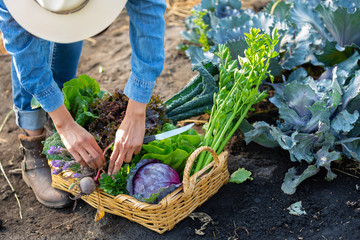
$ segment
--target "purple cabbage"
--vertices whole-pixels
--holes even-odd
[[[127,190],[129,193],[129,195],[134,197],[140,201],[151,203],[157,203],[168,194],[173,191],[181,185],[181,180],[178,174],[173,168],[166,164],[164,164],[159,161],[155,159],[143,159],[133,168],[131,170],[128,176],[127,181]]]

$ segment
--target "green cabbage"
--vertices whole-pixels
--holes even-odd
[[[290,169],[286,175],[282,190],[286,193],[293,194],[297,186],[305,179],[317,173],[320,167],[327,168],[326,180],[333,180],[336,176],[330,169],[331,161],[339,160],[344,156],[348,158],[353,158],[360,162],[360,116],[359,112],[360,100],[360,71],[357,63],[360,57],[357,52],[346,61],[328,70],[317,80],[306,76],[304,70],[295,70],[283,84],[272,84],[276,91],[274,96],[270,100],[279,110],[279,120],[276,125],[270,125],[265,122],[255,122],[252,127],[247,126],[245,137],[246,142],[259,141],[266,146],[278,146],[290,152],[291,161],[305,161],[311,165],[301,176],[296,175],[296,171]]]

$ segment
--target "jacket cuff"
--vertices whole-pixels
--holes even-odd
[[[132,100],[137,101],[135,102],[145,103],[147,104],[150,100],[153,89],[155,85],[155,81],[150,82],[141,80],[133,73],[131,73],[124,90],[125,95]]]
[[[47,112],[51,112],[55,110],[61,106],[64,102],[64,97],[60,89],[54,81],[48,89],[34,96],[36,100],[40,103],[42,108]]]

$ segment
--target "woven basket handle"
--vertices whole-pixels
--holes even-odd
[[[190,155],[188,159],[184,170],[183,179],[183,189],[186,196],[190,196],[190,195],[194,190],[195,185],[196,183],[196,179],[206,171],[215,165],[216,166],[220,165],[219,164],[219,159],[217,153],[210,147],[206,146],[202,146],[197,149]],[[194,162],[197,157],[202,151],[206,151],[212,154],[214,161],[210,163],[202,169],[190,177],[190,174],[192,166]],[[215,169],[213,167],[213,169],[211,171]]]

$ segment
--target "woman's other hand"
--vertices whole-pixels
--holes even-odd
[[[108,169],[108,174],[113,175],[117,173],[121,167],[124,162],[128,163],[132,160],[133,154],[138,154],[140,151],[142,146],[145,133],[146,104],[137,102],[129,99],[128,105],[124,119],[116,133],[115,141],[114,146],[114,150],[110,158],[110,161]]]
[[[69,152],[75,159],[79,163],[84,166],[87,165],[91,168],[96,169],[101,169],[105,166],[106,162],[103,154],[101,149],[98,145],[96,141],[93,136],[82,127],[74,121],[72,117],[64,105],[55,110],[49,113],[58,132],[65,146]]]

